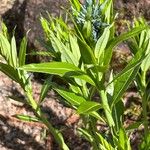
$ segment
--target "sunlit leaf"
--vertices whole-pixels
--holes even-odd
[[[82,102],[86,101],[83,97],[76,94],[70,91],[64,90],[66,89],[54,88],[54,90],[58,92],[67,102],[71,104],[71,106],[79,106]]]
[[[106,50],[104,58],[104,65],[108,65],[109,64],[112,57],[112,52],[114,47],[121,42],[135,36],[147,27],[143,26],[140,26],[142,27],[137,27],[130,30],[130,31],[119,36],[114,38],[108,45],[109,45]]]
[[[109,31],[110,27],[106,27],[108,28],[105,28],[103,33],[99,39],[98,40],[95,47],[95,51],[93,52],[95,52],[95,56],[98,60],[98,63],[102,64],[104,56],[105,49],[107,45],[109,39],[110,33],[110,29]]]
[[[10,51],[11,47],[9,42],[6,37],[3,37],[5,36],[0,33],[0,52],[1,54],[10,65],[12,65],[11,55]]]
[[[77,41],[77,39],[70,34],[69,37],[71,48],[72,52],[74,56],[74,58],[75,56],[78,61],[79,61],[81,56],[79,47]]]
[[[16,45],[16,41],[14,35],[11,40],[11,57],[13,65],[13,67],[17,67],[18,63],[17,52]]]
[[[19,53],[19,57],[18,55],[19,59],[19,66],[25,65],[26,54],[27,44],[27,39],[28,38],[24,37],[21,42]]]
[[[100,109],[101,108],[102,108],[101,104],[97,103],[98,102],[88,101],[84,101],[86,102],[82,102],[78,108],[77,111],[79,114],[88,114],[94,111],[96,111]]]
[[[120,100],[121,100],[121,98],[123,94],[129,86],[130,84],[136,76],[139,70],[141,64],[145,57],[144,58],[141,54],[141,59],[135,58],[140,54],[137,54],[131,61],[125,69],[115,78],[114,77],[115,81],[114,84],[114,88],[113,101],[112,106]]]
[[[46,62],[48,63],[32,64],[26,65],[19,68],[19,69],[33,72],[38,72],[43,73],[54,74],[67,77],[73,77],[78,78],[84,80],[93,85],[95,85],[95,84],[91,78],[84,72],[77,67],[72,64],[64,62]]]

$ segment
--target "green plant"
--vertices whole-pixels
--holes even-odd
[[[28,121],[32,121],[41,122],[47,126],[48,130],[54,137],[62,149],[68,150],[69,149],[66,144],[65,144],[62,136],[60,132],[54,128],[51,124],[45,117],[41,111],[40,106],[40,102],[37,102],[39,101],[33,99],[32,87],[31,84],[30,77],[27,73],[27,72],[22,70],[18,70],[17,68],[23,65],[25,65],[26,55],[27,41],[27,37],[24,37],[21,42],[20,46],[19,53],[17,53],[16,43],[14,35],[13,35],[11,39],[10,36],[8,34],[5,24],[2,24],[2,31],[0,34],[0,55],[5,59],[5,63],[0,62],[0,70],[13,80],[19,84],[22,88],[23,89],[26,96],[26,99],[21,101],[22,102],[30,106],[31,106],[32,109],[36,116],[37,117],[28,116],[20,114],[17,114],[16,117],[22,120]],[[20,99],[15,97],[14,100],[18,100],[20,101]]]
[[[54,18],[49,15],[50,22],[41,16],[41,22],[45,35],[45,40],[41,40],[41,43],[46,47],[47,51],[53,58],[52,62],[25,65],[22,61],[24,62],[25,58],[25,52],[23,49],[23,56],[22,54],[10,56],[8,54],[12,52],[8,47],[9,43],[4,33],[0,35],[1,43],[1,55],[6,59],[8,68],[13,68],[11,73],[9,69],[1,70],[16,81],[21,84],[27,95],[28,99],[28,103],[36,113],[38,118],[46,125],[62,149],[67,150],[68,148],[64,142],[62,137],[58,131],[51,126],[43,116],[39,106],[41,102],[43,102],[49,88],[53,88],[71,108],[75,109],[83,121],[83,125],[78,130],[81,135],[91,143],[92,149],[97,150],[130,150],[131,148],[128,133],[123,125],[124,120],[123,116],[124,110],[124,106],[122,100],[123,95],[133,80],[139,77],[140,68],[148,56],[146,49],[142,48],[134,52],[134,56],[125,68],[118,74],[114,75],[112,70],[109,70],[110,63],[112,56],[113,48],[118,44],[123,41],[136,38],[136,36],[147,30],[147,25],[142,23],[134,26],[127,32],[119,36],[115,36],[115,18],[113,12],[113,0],[88,0],[82,5],[78,0],[70,0],[72,10],[67,12],[72,22],[69,24],[60,17],[58,18]],[[26,71],[45,73],[51,75],[45,82],[42,89],[39,103],[36,102],[32,97],[31,87],[29,82],[30,78],[26,76]],[[56,74],[67,83],[67,87],[62,87],[51,80]],[[100,121],[107,126],[108,130],[103,134],[97,129],[97,125]],[[99,100],[95,102],[95,95],[98,95]],[[13,66],[17,64],[16,60],[21,64]],[[16,72],[14,76],[10,76],[14,72]],[[11,44],[14,49],[15,46]]]
[[[149,149],[150,144],[149,140],[150,134],[148,127],[149,122],[148,119],[148,111],[149,111],[148,107],[150,98],[149,87],[149,83],[150,81],[147,75],[150,67],[150,61],[149,63],[150,55],[150,27],[148,27],[148,28],[144,30],[139,34],[133,38],[128,43],[130,44],[128,44],[131,50],[133,55],[134,55],[137,53],[139,53],[139,51],[144,50],[145,52],[146,57],[143,62],[142,62],[140,66],[140,70],[137,75],[135,81],[135,85],[136,85],[141,97],[142,101],[142,119],[140,124],[139,125],[143,124],[144,126],[144,139],[140,149],[144,150]],[[137,20],[136,19],[134,25],[135,27],[139,27],[141,25],[148,25],[144,19],[142,18],[141,18]]]

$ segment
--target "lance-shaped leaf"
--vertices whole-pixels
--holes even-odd
[[[45,73],[58,75],[67,77],[71,77],[78,78],[84,80],[89,83],[93,85],[95,85],[92,79],[84,72],[80,69],[74,65],[69,63],[63,62],[48,62],[48,63],[32,64],[27,65],[20,67],[19,68],[19,69],[28,71],[35,72]]]
[[[119,139],[118,143],[119,141],[118,146],[119,144],[118,148],[123,150],[127,149],[125,150],[131,150],[130,143],[130,139],[127,137],[125,129],[122,127],[121,129],[120,127],[119,134]]]
[[[33,72],[38,72],[43,73],[54,74],[62,76],[66,74],[67,72],[74,71],[81,71],[80,69],[72,64],[64,62],[45,62],[47,63],[32,64],[26,65],[18,68],[20,69]]]
[[[110,143],[108,143],[108,142],[100,133],[96,132],[97,138],[97,142],[98,140],[101,146],[102,150],[115,150],[115,147],[114,149]]]
[[[26,54],[27,44],[27,39],[28,38],[24,37],[21,42],[19,53],[19,66],[25,65]]]
[[[76,109],[78,106],[84,102],[86,102],[86,99],[83,97],[74,93],[74,92],[68,90],[55,85],[56,84],[52,84],[53,88],[56,92],[60,94],[60,96],[61,96],[68,102],[66,103],[72,104],[70,105]],[[97,119],[102,121],[105,122],[101,116],[95,111],[89,111],[89,115],[90,115],[96,118]]]
[[[87,64],[96,64],[96,60],[94,54],[92,50],[84,41],[79,38],[78,41],[79,39],[79,44],[81,56],[84,63]]]
[[[12,64],[11,56],[10,49],[10,44],[6,37],[4,35],[0,33],[0,53],[11,66]]]
[[[106,27],[108,28],[105,28],[103,34],[102,35],[98,40],[95,47],[95,51],[93,52],[95,52],[95,56],[98,60],[99,64],[101,60],[101,64],[102,63],[104,55],[104,52],[109,39],[110,32],[109,28],[110,30],[110,27]]]
[[[101,104],[100,104],[96,102],[90,101],[85,101],[87,102],[82,102],[80,106],[78,107],[77,112],[80,114],[88,114],[94,111],[96,111],[100,109],[101,108],[102,108]]]
[[[47,78],[44,83],[41,90],[40,95],[39,102],[41,103],[44,99],[46,97],[47,93],[51,86],[52,76],[51,76]]]
[[[75,10],[76,9],[78,11],[80,11],[81,5],[79,1],[77,0],[69,0],[71,4],[72,8],[73,6]]]
[[[79,61],[81,56],[79,47],[77,41],[76,37],[71,35],[70,33],[69,36],[69,37],[71,49],[73,54],[75,58]]]
[[[71,72],[67,72],[65,75],[65,77],[72,77],[86,81],[86,82],[90,83],[90,84],[95,86],[95,85],[94,81],[89,77],[91,76],[89,76],[82,71],[75,71]]]
[[[19,114],[12,116],[23,121],[34,122],[40,122],[39,118],[27,115]]]
[[[17,53],[16,46],[16,41],[14,35],[11,40],[11,58],[13,66],[13,67],[17,67],[18,63]]]
[[[19,70],[15,69],[9,65],[1,63],[0,64],[0,71],[1,71],[13,80],[17,82],[18,83],[22,84],[22,81],[19,76],[18,71]]]
[[[129,86],[132,81],[133,81],[139,70],[141,64],[145,57],[139,55],[139,53],[134,57],[136,58],[133,58],[129,64],[117,77],[117,79],[115,78],[114,88],[113,101],[112,106],[120,100],[121,100],[121,98],[123,94]],[[142,59],[138,59],[138,60],[136,59],[140,56],[141,58]],[[137,55],[138,57],[136,57]]]
[[[135,36],[147,27],[143,26],[140,26],[142,27],[137,27],[132,29],[131,31],[130,29],[130,32],[125,33],[121,35],[120,36],[115,38],[111,41],[109,41],[111,42],[107,44],[110,46],[107,47],[106,52],[104,58],[104,65],[109,65],[110,61],[111,61],[113,48],[118,44],[123,41]]]
[[[91,135],[87,129],[77,128],[79,129],[77,129],[80,135],[82,136],[88,141],[92,143],[94,141],[94,137]]]
[[[81,103],[86,101],[83,97],[76,94],[70,91],[68,91],[62,88],[57,88],[59,87],[53,89],[58,92],[65,100],[73,106],[79,106]]]
[[[135,62],[128,64],[120,73],[115,76],[113,80],[109,82],[107,86],[108,86],[114,82],[115,82],[122,76],[126,74],[134,69],[136,69],[134,68],[138,66],[143,62],[144,58],[143,58],[139,60],[138,60]]]

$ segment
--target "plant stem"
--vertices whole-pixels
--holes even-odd
[[[93,140],[92,145],[94,150],[99,150],[100,149],[98,145],[99,144],[99,140],[97,140],[97,138],[96,131],[97,133],[96,123],[95,119],[92,117],[91,116],[90,127],[91,131],[90,131],[94,138],[94,142]]]
[[[142,94],[141,92],[142,98],[142,106],[143,112],[144,126],[144,132],[146,138],[148,134],[148,127],[147,112],[147,98],[146,85],[147,87],[146,82],[146,72],[144,71],[143,70],[141,78],[142,84],[142,89],[141,90]]]
[[[62,137],[62,135],[59,131],[55,129],[45,117],[41,111],[40,108],[36,102],[33,98],[32,93],[29,91],[26,92],[29,102],[28,100],[30,106],[31,106],[34,111],[39,119],[41,120],[43,124],[45,124],[49,131],[53,136],[55,140],[63,150],[69,150],[68,146],[66,145]]]
[[[143,112],[144,126],[144,132],[146,138],[148,134],[148,126],[147,113],[147,99],[146,92],[144,92],[142,98],[142,104]]]

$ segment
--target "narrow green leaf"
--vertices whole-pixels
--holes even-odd
[[[126,128],[127,131],[131,131],[139,128],[139,126],[140,126],[144,123],[142,122],[136,122],[130,125]]]
[[[19,69],[33,72],[38,72],[43,73],[54,74],[61,75],[61,76],[65,75],[65,73],[73,71],[81,71],[80,69],[72,64],[64,62],[45,62],[47,63],[31,64],[20,67],[19,68]]]
[[[77,94],[82,94],[82,92],[79,86],[77,85],[76,85],[69,83],[69,86],[71,90],[72,91]]]
[[[100,91],[99,92],[99,93],[101,97],[103,107],[106,117],[108,124],[110,127],[115,126],[115,124],[112,116],[112,112],[109,105],[108,100],[110,99],[108,99],[106,91],[102,90]]]
[[[84,101],[86,102],[82,102],[78,108],[77,111],[77,113],[82,114],[88,114],[94,111],[96,111],[100,109],[101,108],[102,108],[101,104],[97,103],[98,102],[88,101]]]
[[[93,136],[89,133],[87,129],[77,128],[79,129],[77,129],[80,135],[82,136],[88,141],[92,143],[94,141]]]
[[[28,38],[24,37],[21,42],[19,53],[19,66],[21,66],[25,65],[26,54],[27,44],[27,39]]]
[[[119,144],[121,149],[124,150],[125,149],[126,137],[124,130],[121,128],[119,132]]]
[[[25,98],[21,98],[14,96],[9,96],[7,97],[15,101],[17,101],[22,103],[26,103],[27,102],[23,99]]]
[[[141,65],[141,67],[142,71],[146,72],[146,70],[147,72],[150,67],[150,60],[149,62],[150,58],[150,52],[145,59],[143,61]],[[150,46],[150,45],[149,44],[149,46]]]
[[[54,90],[58,92],[66,101],[67,99],[67,102],[71,104],[73,106],[79,106],[82,102],[87,101],[81,96],[77,95],[74,93],[70,91],[68,91],[64,89],[61,88],[61,89],[57,87],[58,88],[54,88]]]
[[[140,35],[139,48],[141,48],[146,37],[146,35],[145,31],[146,30],[142,31]]]
[[[102,150],[114,150],[116,149],[112,147],[111,143],[107,143],[109,142],[99,133],[97,132],[96,131],[97,139],[99,142],[101,146]]]
[[[64,150],[69,150],[68,146],[65,144],[63,136],[59,130],[53,128],[55,131],[55,138],[58,143],[59,143],[60,147]]]
[[[39,102],[41,103],[44,99],[46,97],[47,93],[51,86],[52,77],[48,77],[45,81],[42,87],[40,94]]]
[[[11,55],[10,50],[11,49],[10,44],[6,37],[3,37],[5,36],[0,33],[0,52],[1,54],[10,65],[12,65]]]
[[[142,71],[146,72],[150,67],[150,60],[149,62],[150,58],[150,36],[147,42],[146,40],[145,43],[144,43],[142,48],[145,49],[145,54],[147,55],[145,59],[143,61],[141,65],[141,67]]]
[[[40,19],[42,27],[47,35],[48,35],[50,30],[48,21],[44,18],[42,16]]]
[[[90,83],[90,84],[95,86],[95,85],[94,81],[89,77],[91,76],[89,76],[82,71],[72,71],[74,72],[69,72],[65,74],[65,77],[72,77],[88,82],[86,83]],[[81,81],[77,81],[80,82],[81,84],[82,87],[82,84],[86,84],[85,83]],[[81,83],[81,82],[82,82],[83,83]]]
[[[119,102],[115,104],[112,110],[112,113],[113,119],[115,123],[115,125],[114,129],[116,129],[116,131],[120,131],[119,130],[122,126],[122,118],[124,111],[124,106],[123,101],[120,100]]]
[[[61,53],[61,57],[63,57],[65,61],[73,64],[76,66],[78,66],[79,62],[77,59],[74,58],[76,58],[67,46],[58,38],[51,32],[50,31],[51,35],[51,40],[53,47],[56,52],[59,51]]]
[[[95,70],[99,72],[102,72],[103,73],[108,70],[108,66],[95,65],[91,64],[92,65],[86,65],[88,71],[89,70],[93,70],[91,71]]]
[[[92,112],[91,112],[88,114],[103,122],[103,123],[107,123],[106,122],[98,113],[99,112],[94,111]]]
[[[62,44],[59,39],[55,36],[53,32],[51,31],[49,36],[51,36],[49,38],[52,44],[52,46],[55,52],[58,52],[62,53],[63,49]]]
[[[95,85],[95,84],[91,78],[84,72],[74,65],[69,63],[63,62],[48,62],[48,63],[32,64],[27,65],[20,67],[19,68],[19,69],[33,72],[38,72],[43,73],[54,74],[67,77],[73,77],[78,78],[84,80],[89,83],[93,85]]]
[[[9,36],[7,27],[4,22],[1,22],[1,30],[5,38],[6,37],[8,40],[9,38]]]
[[[69,0],[71,4],[71,6],[72,6],[78,11],[80,11],[81,5],[79,1],[77,0]]]
[[[69,33],[69,38],[72,52],[75,58],[79,61],[81,56],[79,47],[77,42],[77,38],[76,40],[75,36],[73,36],[70,34]]]
[[[1,71],[13,80],[17,82],[18,83],[22,84],[22,80],[20,78],[18,74],[18,70],[16,69],[15,69],[9,65],[1,63],[0,64],[0,71]]]
[[[13,65],[13,67],[17,67],[18,65],[17,51],[16,46],[16,41],[14,35],[11,40],[11,57]]]
[[[110,29],[109,31],[110,27],[108,27],[104,29],[104,31],[102,35],[98,40],[95,47],[95,51],[93,52],[95,52],[95,56],[98,60],[98,63],[102,64],[104,56],[104,54],[106,46],[108,43],[110,33]]]
[[[107,86],[108,86],[112,83],[118,80],[118,77],[119,79],[122,75],[123,76],[134,69],[136,68],[134,67],[138,67],[142,62],[144,58],[143,58],[139,60],[138,60],[135,62],[128,64],[120,73],[115,76],[113,80],[109,82]]]
[[[82,29],[82,32],[85,38],[85,39],[89,39],[91,35],[92,31],[92,25],[90,21],[88,20],[89,21],[85,21]]]
[[[123,74],[122,72],[118,75],[117,80],[115,79],[114,87],[114,91],[113,100],[112,106],[120,100],[121,100],[121,98],[123,94],[126,90],[137,74],[138,72],[143,59],[146,57],[141,56],[141,59],[136,60],[136,57],[132,60],[131,61],[128,65],[123,71]]]
[[[131,140],[127,137],[125,129],[122,127],[121,129],[120,127],[119,134],[119,138],[118,145],[118,149],[125,150],[131,150],[130,141]]]
[[[106,92],[111,96],[113,96],[114,88],[114,82],[112,82],[113,80],[113,70],[111,70],[109,78],[109,81],[110,85],[109,83],[107,87],[106,85]]]
[[[27,115],[18,114],[13,116],[23,121],[34,122],[39,122],[40,120],[36,117],[31,116]]]
[[[62,57],[66,58],[64,60],[69,63],[74,64],[76,66],[80,65],[79,64],[79,62],[70,50],[69,50],[64,44],[62,49],[64,50],[61,52]]]
[[[96,64],[96,60],[94,54],[92,50],[85,42],[80,39],[78,39],[79,41],[80,52],[82,57],[83,62],[86,64]]]
[[[114,38],[109,44],[108,42],[109,45],[107,49],[106,50],[104,58],[104,65],[108,65],[109,64],[112,57],[112,52],[114,47],[121,42],[126,40],[137,35],[139,33],[147,27],[143,26],[140,26],[142,27],[138,27],[134,28],[128,32],[123,34],[118,37]]]

